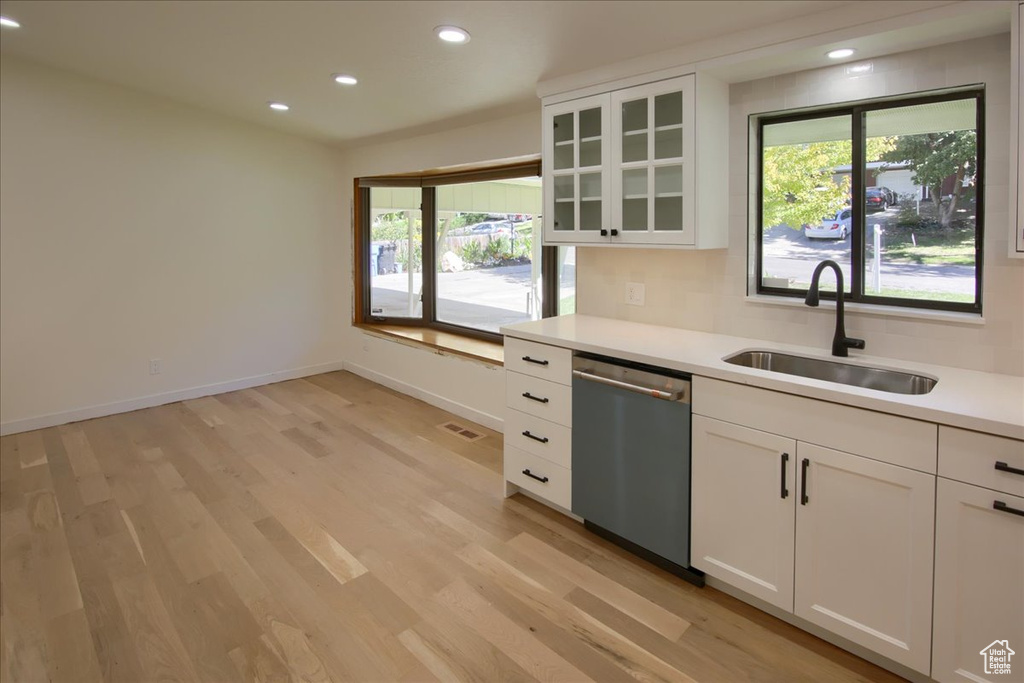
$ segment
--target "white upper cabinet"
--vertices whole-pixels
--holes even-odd
[[[612,145],[612,229],[618,232],[613,241],[631,244],[647,243],[693,245],[695,216],[692,193],[687,192],[684,199],[684,188],[693,188],[694,98],[694,75],[613,92],[611,106],[613,138]]]
[[[544,242],[552,244],[590,244],[607,241],[610,226],[609,138],[609,96],[605,94],[544,107],[543,150]]]
[[[701,73],[618,89],[588,97],[544,104],[545,243],[617,246],[660,246],[690,248],[721,248],[727,246],[728,86]]]

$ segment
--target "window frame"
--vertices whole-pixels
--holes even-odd
[[[438,320],[436,316],[437,268],[425,266],[436,263],[436,234],[437,230],[436,189],[439,185],[460,184],[535,176],[542,177],[539,158],[524,162],[390,176],[373,176],[354,179],[353,225],[354,229],[354,293],[353,324],[366,326],[385,325],[434,329],[466,337],[501,343],[504,336],[500,333]],[[419,187],[421,192],[422,250],[423,275],[422,280],[421,313],[420,317],[393,317],[372,315],[370,260],[367,249],[371,242],[370,193],[372,187]],[[558,303],[557,246],[541,245],[542,308],[541,317],[556,317]]]
[[[806,295],[806,289],[763,286],[763,220],[764,126],[843,115],[851,117],[851,269],[850,292],[844,294],[844,301],[897,308],[908,308],[982,315],[984,259],[985,155],[985,84],[977,84],[938,91],[871,99],[792,111],[751,115],[756,124],[757,175],[756,179],[755,258],[754,289],[756,295],[801,298]],[[865,113],[873,111],[973,98],[976,108],[977,153],[976,162],[975,205],[975,299],[973,303],[877,296],[864,292],[866,215],[865,200],[867,166],[864,157],[866,148]],[[822,298],[835,300],[836,293],[822,290],[820,294]]]

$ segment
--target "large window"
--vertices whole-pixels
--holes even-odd
[[[757,248],[757,293],[797,297],[805,295],[815,265],[826,258],[838,262],[844,274],[844,295],[851,300],[885,305],[981,312],[982,236],[983,92],[972,90],[863,103],[798,114],[763,116],[758,119],[759,173]],[[835,281],[827,274],[821,283],[821,291],[835,291]]]
[[[366,178],[359,181],[360,270],[363,284],[357,322],[425,326],[478,337],[498,339],[500,326],[567,312],[574,306],[574,253],[570,250],[541,247],[540,216],[542,197],[538,162],[525,165],[414,177]]]

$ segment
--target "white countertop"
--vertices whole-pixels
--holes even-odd
[[[849,358],[834,359],[829,350],[581,315],[570,315],[505,326],[500,331],[507,336],[664,367],[689,373],[942,424],[1024,440],[1024,377],[997,374],[862,355],[854,351]],[[866,365],[926,375],[939,379],[931,393],[921,395],[895,394],[727,364],[722,359],[741,351],[754,349],[780,351],[858,365]]]

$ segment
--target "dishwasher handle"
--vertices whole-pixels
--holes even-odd
[[[670,401],[677,401],[686,397],[687,390],[672,392],[646,387],[591,373],[579,370],[573,370],[573,376],[585,380],[607,385],[658,399]]]

